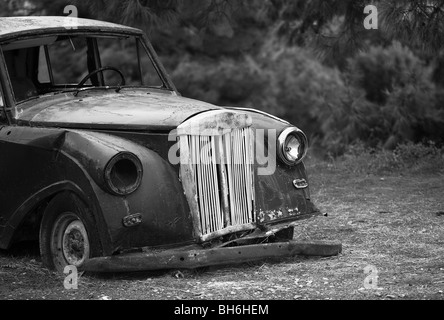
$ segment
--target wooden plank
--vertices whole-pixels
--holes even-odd
[[[297,255],[312,256],[332,256],[337,255],[342,252],[342,244],[337,242],[318,241],[308,242],[293,241],[264,244],[249,245],[243,246],[223,248],[199,250],[168,250],[150,253],[134,253],[95,258],[86,261],[83,270],[94,272],[128,272],[152,270],[167,269],[190,269],[199,267],[242,263],[250,261],[261,260],[271,258],[293,257]]]

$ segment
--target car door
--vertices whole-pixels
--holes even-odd
[[[0,91],[0,203],[0,246],[5,228],[24,213],[20,211],[28,210],[27,204],[32,204],[36,194],[41,190],[56,180],[57,174],[54,168],[55,151],[54,147],[61,135],[63,130],[16,125],[11,113],[7,113],[13,106],[12,94],[7,95],[9,89],[7,73],[7,64],[3,61],[4,56],[0,50],[0,78],[1,82]]]

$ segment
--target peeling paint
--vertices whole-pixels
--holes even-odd
[[[123,202],[127,211],[127,215],[131,215],[130,209],[129,206],[128,201],[125,197],[123,200]]]
[[[4,39],[19,35],[25,35],[34,33],[43,30],[47,32],[47,33],[53,30],[65,30],[65,27],[69,18],[62,16],[54,16],[50,17],[4,17],[0,18],[0,41]],[[125,26],[102,21],[76,18],[74,22],[78,31],[84,30],[95,31],[106,31],[111,30],[117,32],[128,32],[136,34],[141,34],[141,31],[137,29]]]
[[[265,210],[259,209],[257,212],[257,222],[262,223],[276,220],[291,216],[296,216],[301,215],[299,208],[295,207],[297,208],[285,208],[274,210]]]
[[[71,94],[58,96],[42,97],[22,104],[23,112],[18,116],[19,120],[35,122],[63,123],[104,124],[126,126],[163,126],[167,128],[176,127],[194,114],[209,110],[219,109],[219,107],[203,102],[178,96],[173,96],[169,91],[146,94],[147,90],[125,90],[117,94],[109,92],[88,92],[89,97],[80,101]]]

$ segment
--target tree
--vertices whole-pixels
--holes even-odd
[[[179,0],[73,0],[82,16],[102,19],[131,25],[147,29],[166,23],[218,34],[230,34],[232,27],[245,21],[258,27],[265,26],[287,41],[289,45],[310,46],[318,49],[318,53],[328,62],[344,66],[346,59],[359,49],[375,44],[390,44],[394,39],[414,50],[421,50],[430,54],[435,54],[441,50],[444,39],[444,0],[274,0],[195,0],[191,1]],[[73,1],[55,0],[5,0],[0,3],[2,15],[13,14],[21,7],[20,14],[37,14],[41,13],[62,15],[64,5],[73,4]],[[378,8],[380,30],[366,30],[362,24],[365,18],[364,7],[370,3]]]
[[[126,24],[145,29],[152,26],[157,23],[170,22],[177,18],[177,9],[179,4],[179,0],[109,0],[97,0],[91,1],[77,0],[74,4],[88,16],[103,20]]]
[[[35,7],[33,2],[29,2],[24,0],[4,0],[0,1],[0,16],[7,16],[24,15],[28,15],[32,13],[34,11]]]
[[[282,1],[274,0],[273,6],[281,20],[279,32],[291,44],[310,45],[318,49],[319,53],[329,62],[334,62],[345,67],[346,58],[351,56],[359,49],[365,49],[372,45],[386,45],[395,40],[419,53],[431,55],[435,55],[441,50],[444,39],[444,0],[377,0],[371,1],[357,0],[322,0],[300,1],[286,0]],[[365,30],[363,23],[365,18],[364,7],[370,4],[377,6],[380,30]]]
[[[441,50],[444,39],[444,0],[427,0],[413,1],[409,0],[399,1],[380,1],[380,8],[383,31],[386,37],[391,40],[395,39],[412,48],[435,54]]]

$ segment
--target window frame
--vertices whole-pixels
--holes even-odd
[[[0,124],[1,124],[7,121],[5,105],[5,102],[3,96],[3,90],[1,84],[0,87]]]
[[[43,47],[44,51],[46,64],[49,77],[50,84],[53,85],[54,83],[53,73],[52,70],[52,66],[50,62],[48,47],[47,45],[42,45],[44,46],[40,46],[40,48]],[[43,83],[38,80],[38,75],[37,77],[37,81],[42,85],[47,84],[47,82],[43,82]],[[41,52],[39,50],[39,56]]]
[[[0,123],[5,124],[11,125],[14,118],[12,114],[13,109],[11,108],[15,107],[15,99],[13,95],[8,72],[7,69],[6,63],[1,46],[0,47],[0,90],[2,97],[3,104],[0,108]]]

